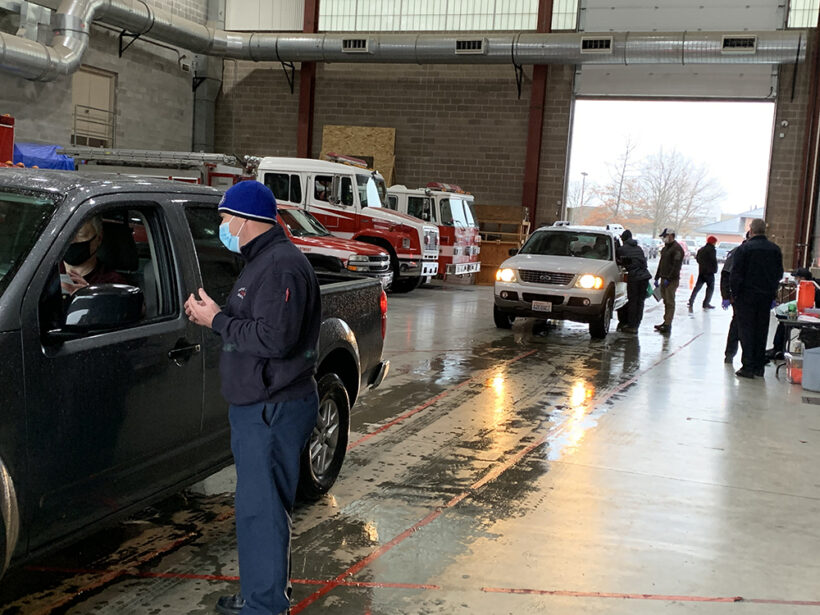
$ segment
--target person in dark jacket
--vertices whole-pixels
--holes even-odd
[[[744,378],[752,378],[764,375],[765,355],[771,308],[776,296],[779,283],[783,275],[782,253],[779,247],[765,237],[766,226],[764,220],[756,219],[751,222],[749,233],[751,237],[735,251],[730,282],[742,351],[742,367],[735,375]]]
[[[709,236],[705,245],[698,250],[696,257],[699,267],[699,273],[697,281],[688,301],[688,307],[692,310],[696,297],[705,283],[706,286],[706,294],[702,305],[703,309],[714,309],[711,300],[714,292],[715,278],[718,268],[716,249],[717,238],[713,236]]]
[[[637,334],[642,319],[648,282],[652,277],[648,269],[645,254],[637,241],[632,238],[631,230],[626,230],[621,235],[622,245],[617,248],[617,260],[626,270],[628,275],[627,282],[627,294],[628,302],[619,312],[620,330],[625,333]]]
[[[683,263],[684,255],[683,248],[677,243],[675,232],[666,227],[660,235],[663,239],[665,244],[661,252],[660,259],[655,276],[655,287],[660,286],[665,309],[663,323],[655,326],[656,330],[662,333],[670,333],[675,311],[675,295],[680,282],[680,274]]]
[[[720,289],[722,300],[722,308],[726,310],[732,305],[731,286],[731,274],[734,257],[737,248],[733,248],[727,255],[721,272],[720,285]],[[739,338],[736,315],[733,308],[733,313],[728,332],[724,355],[724,363],[732,364],[739,348]]]
[[[238,475],[235,502],[241,593],[218,599],[217,611],[226,615],[271,615],[288,612],[290,604],[289,566],[292,510],[299,476],[301,451],[307,443],[318,416],[317,384],[314,378],[321,317],[320,289],[313,270],[305,256],[289,241],[282,228],[276,224],[276,204],[272,191],[257,181],[244,181],[228,189],[218,208],[223,220],[218,232],[225,247],[244,256],[246,263],[222,310],[200,287],[198,299],[192,294],[184,305],[191,321],[211,329],[221,337],[223,345],[220,364],[223,395],[230,404],[231,445]]]

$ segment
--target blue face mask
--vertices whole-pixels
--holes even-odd
[[[233,217],[229,220],[221,224],[219,228],[219,238],[225,247],[232,252],[239,254],[240,252],[239,239],[239,235],[247,220],[244,221],[237,234],[238,235],[233,235],[230,231],[229,227]]]

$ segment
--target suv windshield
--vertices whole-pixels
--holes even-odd
[[[527,254],[553,256],[579,257],[597,260],[612,260],[611,245],[612,243],[610,237],[604,234],[545,230],[535,232],[520,250],[520,254]]]
[[[314,216],[302,210],[279,209],[278,212],[291,234],[295,237],[326,236],[331,234]]]
[[[387,201],[387,194],[386,185],[383,179],[370,174],[357,174],[356,178],[358,190],[362,207],[384,207]]]
[[[19,265],[28,253],[55,209],[56,203],[52,198],[7,192],[0,192],[0,295],[7,288]]]

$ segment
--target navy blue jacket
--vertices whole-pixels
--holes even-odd
[[[776,297],[779,283],[783,276],[782,254],[779,247],[761,234],[750,238],[735,250],[732,263],[731,274],[731,295],[735,301],[754,300],[766,300],[773,301]]]
[[[213,320],[213,330],[221,336],[223,345],[220,361],[222,394],[231,405],[245,405],[263,402],[281,402],[302,399],[316,391],[315,375],[321,315],[321,299],[319,286],[313,269],[306,258],[289,240],[280,226],[276,225],[241,248],[246,264],[232,290],[225,307]]]
[[[617,257],[622,266],[627,270],[629,282],[638,282],[651,280],[652,276],[648,269],[644,252],[635,239],[627,239],[622,245],[617,248]]]

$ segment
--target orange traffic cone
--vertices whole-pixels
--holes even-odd
[[[693,274],[690,274],[689,287],[690,290],[694,288],[695,281],[694,276]]]

